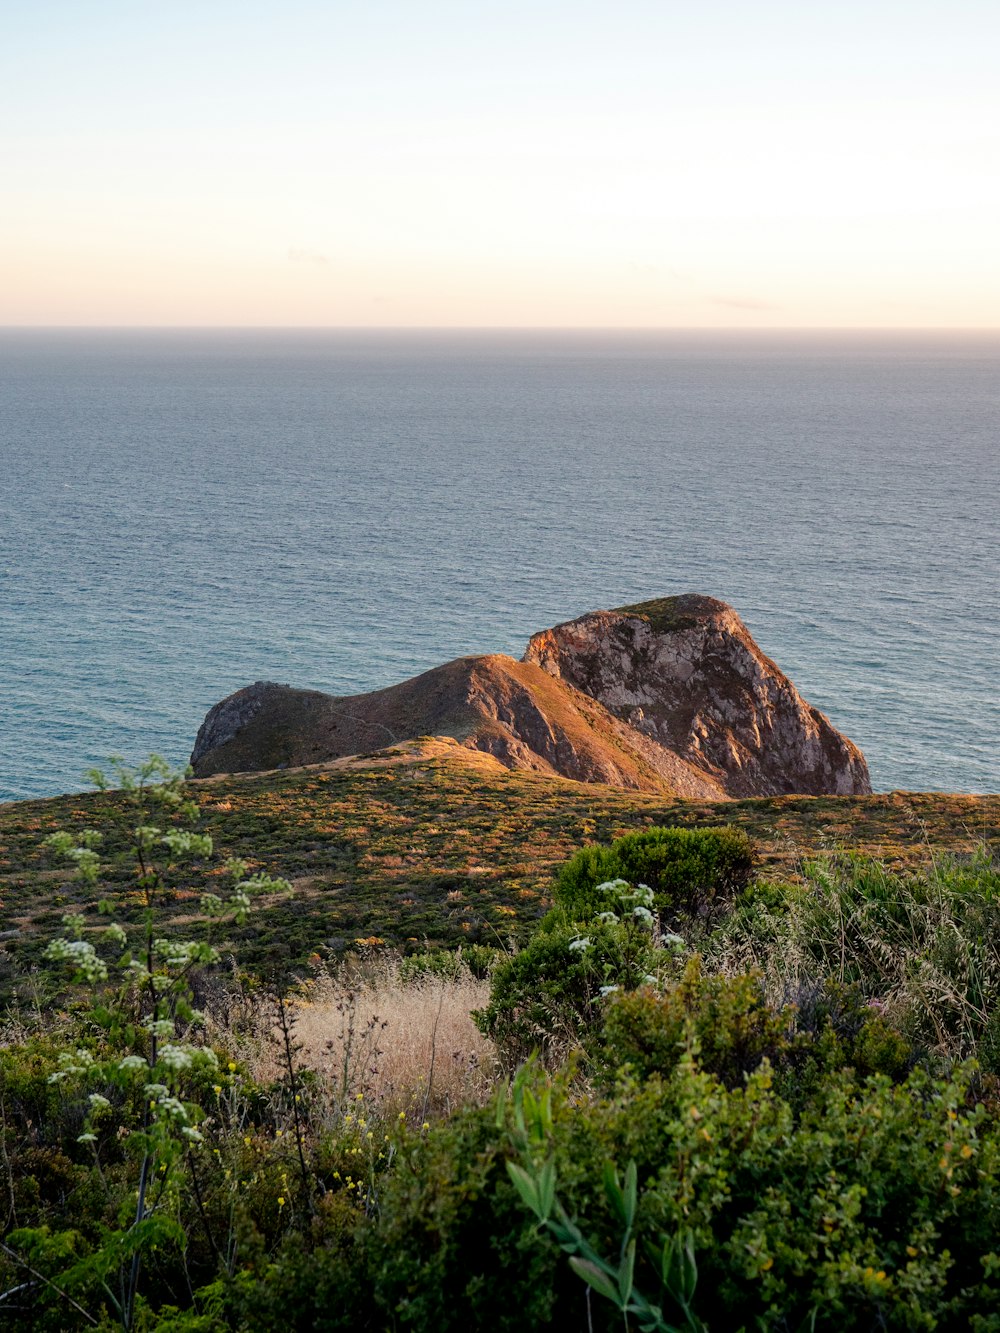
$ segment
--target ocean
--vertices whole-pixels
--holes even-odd
[[[206,709],[237,687],[264,678],[345,695],[390,684],[464,653],[498,651],[520,655],[531,632],[593,610],[681,592],[705,593],[733,604],[766,654],[866,753],[876,790],[1000,791],[1000,539],[1000,334],[0,330],[0,801],[83,789],[85,769],[116,753],[133,762],[154,751],[184,763]]]

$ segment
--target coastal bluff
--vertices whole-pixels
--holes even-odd
[[[861,795],[872,791],[862,752],[802,697],[781,670],[761,652],[734,610],[721,601],[691,594],[591,613],[533,635],[521,662],[499,653],[462,657],[388,688],[346,698],[264,681],[246,686],[212,707],[199,730],[190,762],[197,777],[324,763],[426,736],[446,736],[466,747],[488,753],[508,768],[685,797],[716,799],[792,794]]]

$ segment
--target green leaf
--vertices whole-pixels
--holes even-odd
[[[663,1284],[676,1303],[686,1310],[694,1295],[698,1279],[697,1266],[695,1258],[693,1234],[689,1228],[664,1244],[662,1259],[662,1270]]]
[[[618,1221],[624,1226],[628,1227],[628,1219],[625,1195],[621,1189],[616,1168],[610,1161],[605,1161],[603,1168],[603,1181],[605,1193],[609,1203]]]
[[[673,1333],[672,1327],[665,1324],[663,1320],[662,1312],[659,1307],[651,1306],[647,1318],[639,1317],[639,1325],[640,1333],[664,1333],[664,1330]]]
[[[498,1088],[496,1099],[495,1122],[495,1126],[498,1131],[503,1131],[506,1121],[506,1109],[507,1099],[509,1092],[509,1085],[505,1083]]]
[[[631,1159],[626,1167],[624,1188],[625,1210],[625,1223],[629,1231],[634,1226],[637,1208],[637,1169],[635,1160]]]
[[[545,1220],[541,1211],[538,1189],[534,1178],[522,1167],[515,1163],[508,1161],[506,1165],[508,1174],[523,1202],[539,1220]]]
[[[556,1172],[554,1160],[550,1158],[544,1165],[538,1177],[537,1182],[539,1204],[543,1220],[548,1218],[551,1214],[555,1198]]]
[[[618,1309],[623,1308],[615,1281],[596,1264],[573,1256],[569,1261],[572,1268],[587,1284],[601,1295],[613,1302]]]
[[[694,1239],[693,1232],[689,1229],[684,1233],[683,1242],[683,1252],[681,1274],[681,1289],[685,1306],[689,1305],[694,1296],[698,1278],[697,1264],[695,1258]]]
[[[632,1239],[625,1252],[618,1270],[618,1289],[622,1304],[627,1304],[631,1297],[634,1280],[636,1241]]]

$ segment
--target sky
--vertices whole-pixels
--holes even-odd
[[[31,6],[5,0],[0,54],[0,325],[781,328],[785,327],[1000,328],[1000,7],[995,0],[840,0],[839,4],[751,0],[531,0],[484,6],[479,0],[303,0],[35,1]]]

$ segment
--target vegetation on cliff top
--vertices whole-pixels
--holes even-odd
[[[695,610],[704,610],[710,599],[695,595],[675,595],[614,608],[617,613],[636,617],[647,621],[654,632],[661,633],[681,632],[695,627],[699,623]]]
[[[740,827],[757,843],[763,877],[796,877],[803,862],[835,847],[877,855],[892,867],[919,862],[931,851],[968,851],[1000,836],[1000,798],[904,793],[859,797],[790,797],[720,802],[689,801],[503,770],[487,758],[442,741],[429,741],[349,762],[290,772],[219,778],[191,785],[204,828],[224,855],[246,858],[253,868],[294,882],[294,900],[262,902],[251,926],[232,930],[226,940],[248,968],[288,970],[300,965],[317,949],[340,953],[365,940],[412,951],[471,942],[498,945],[520,941],[549,906],[554,871],[580,847],[653,826]],[[40,841],[55,829],[101,828],[106,836],[102,852],[112,882],[124,886],[130,873],[128,809],[119,794],[106,791],[0,806],[0,894],[6,963],[35,960],[66,910],[94,910],[97,897],[69,880],[68,872]],[[194,861],[177,893],[169,928],[196,932],[200,926],[197,894],[211,879],[211,867]]]

